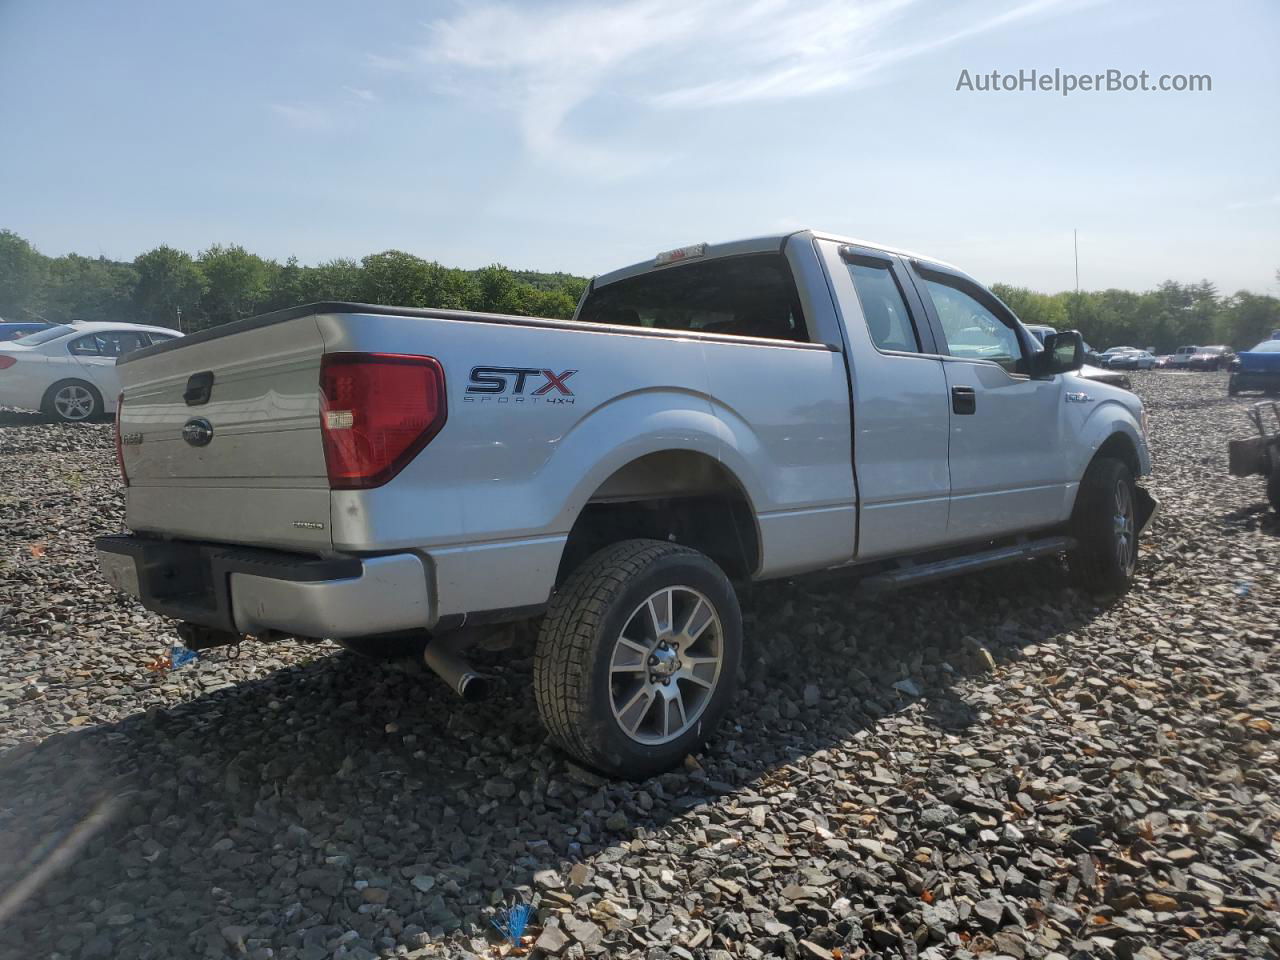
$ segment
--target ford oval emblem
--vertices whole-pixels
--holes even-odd
[[[182,437],[189,445],[200,447],[210,443],[214,432],[212,424],[208,420],[201,418],[193,418],[185,423],[181,431]]]

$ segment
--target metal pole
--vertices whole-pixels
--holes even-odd
[[[1080,290],[1079,279],[1078,244],[1078,230],[1073,228],[1073,241],[1075,265],[1075,281],[1076,295],[1078,299]]]

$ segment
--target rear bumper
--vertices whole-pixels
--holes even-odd
[[[299,554],[188,541],[170,541],[126,535],[99,538],[96,543],[103,576],[117,588],[138,598],[146,608],[163,615],[214,629],[243,634],[260,634],[270,630],[301,637],[337,639],[428,627],[434,622],[427,570],[420,556],[404,553],[374,557],[317,558]]]

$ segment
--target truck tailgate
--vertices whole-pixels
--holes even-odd
[[[313,316],[304,316],[128,360],[119,367],[124,394],[120,420],[121,454],[128,481],[126,524],[137,532],[163,532],[166,536],[323,552],[331,547],[330,496],[319,417],[320,399],[319,373],[325,344]]]

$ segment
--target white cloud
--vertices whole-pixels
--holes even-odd
[[[372,90],[365,88],[360,88],[344,85],[342,89],[351,96],[358,100],[370,103],[376,102],[380,99]]]
[[[516,116],[523,139],[533,154],[575,172],[611,177],[635,173],[663,162],[664,158],[611,149],[596,137],[585,143],[565,130],[572,111],[603,93],[655,109],[702,109],[722,105],[805,97],[860,86],[894,63],[1016,22],[1093,3],[1098,0],[970,0],[945,8],[957,28],[929,33],[927,21],[913,9],[910,19],[901,15],[920,0],[617,0],[607,3],[572,0],[534,9],[511,0],[489,0],[428,24],[429,39],[407,59],[370,54],[369,63],[387,70],[415,68],[428,74],[437,88],[453,95],[485,97]]]

